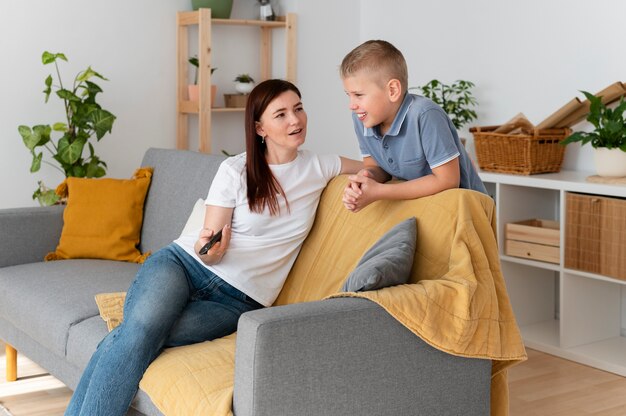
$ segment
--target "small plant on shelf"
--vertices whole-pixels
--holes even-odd
[[[43,65],[51,64],[55,66],[58,84],[53,86],[54,79],[51,74],[46,78],[44,91],[46,104],[53,91],[62,100],[65,113],[65,120],[51,125],[19,126],[18,130],[25,145],[32,154],[33,158],[30,169],[31,173],[39,171],[43,162],[62,172],[65,177],[101,177],[105,175],[107,166],[95,153],[94,147],[90,141],[94,135],[99,142],[111,130],[116,117],[97,103],[96,96],[103,91],[94,81],[95,77],[104,80],[108,80],[90,67],[78,73],[70,87],[64,86],[59,69],[58,60],[68,61],[64,53],[51,53],[47,51],[42,54]],[[40,181],[32,199],[37,199],[41,205],[51,205],[59,202],[59,196]],[[60,166],[42,159],[44,148]],[[52,131],[62,134],[57,140],[52,137]],[[90,152],[87,157],[82,156],[86,146]],[[41,152],[36,151],[40,146]]]
[[[199,68],[199,59],[196,55],[188,59],[188,61],[191,65],[195,67],[194,83],[188,85],[188,90],[189,100],[192,101],[198,102],[199,100],[198,72]],[[216,94],[216,87],[213,83],[211,86],[211,105],[213,108]],[[211,68],[211,73],[212,75],[217,68]]]
[[[247,94],[251,92],[254,87],[255,80],[248,74],[244,73],[245,74],[240,74],[234,79],[236,91],[242,94]]]
[[[469,81],[459,80],[449,85],[443,83],[435,79],[422,86],[409,88],[410,90],[415,89],[419,90],[423,95],[442,107],[445,112],[447,113],[457,130],[462,128],[463,126],[477,118],[477,113],[471,108],[477,105],[477,100],[472,96],[471,89],[476,85]]]
[[[590,102],[590,109],[586,120],[594,126],[594,130],[590,132],[575,132],[560,143],[564,145],[575,142],[579,142],[583,145],[590,143],[593,148],[606,148],[610,149],[617,148],[626,152],[626,122],[624,116],[626,109],[626,102],[623,97],[614,109],[609,108],[601,102],[601,98],[585,91],[581,91]]]
[[[188,59],[188,62],[195,67],[194,84],[195,85],[197,85],[198,81],[199,58],[197,56],[193,56]],[[211,74],[213,74],[217,68],[211,68]]]
[[[575,142],[579,142],[583,145],[590,143],[593,148],[594,158],[597,175],[604,177],[626,177],[626,122],[624,115],[626,108],[626,103],[623,96],[615,108],[609,108],[602,101],[601,97],[582,90],[590,104],[589,113],[586,120],[593,125],[594,130],[590,132],[575,132],[560,143],[566,145]]]

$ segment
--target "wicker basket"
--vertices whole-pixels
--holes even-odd
[[[514,174],[527,175],[540,173],[559,172],[562,164],[565,147],[559,143],[572,133],[569,128],[534,130],[532,134],[505,134],[492,132],[500,126],[488,126],[486,127],[474,127],[469,130],[474,137],[476,151],[479,167],[485,171]]]

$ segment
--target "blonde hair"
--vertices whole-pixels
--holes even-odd
[[[397,79],[400,81],[403,93],[408,90],[408,72],[406,62],[401,52],[389,42],[382,40],[369,40],[360,45],[347,54],[342,61],[340,68],[340,77],[345,78],[353,76],[358,72],[365,71],[377,78],[382,88],[390,79]]]

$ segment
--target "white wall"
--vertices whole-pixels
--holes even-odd
[[[138,165],[146,148],[150,146],[173,147],[175,127],[175,64],[173,52],[175,47],[175,11],[187,8],[189,0],[176,0],[158,3],[148,0],[123,1],[35,0],[24,2],[17,0],[3,0],[0,4],[0,135],[2,146],[0,153],[0,208],[35,205],[30,198],[39,178],[53,188],[62,180],[62,174],[48,167],[36,174],[29,174],[31,157],[17,131],[17,125],[51,124],[65,120],[61,102],[55,95],[44,105],[44,80],[54,69],[53,65],[42,66],[41,55],[44,50],[65,53],[70,62],[60,68],[65,85],[72,81],[76,73],[90,65],[110,80],[99,83],[104,91],[99,97],[100,104],[117,116],[112,134],[106,136],[96,146],[97,152],[109,167],[109,176],[128,177]]]
[[[533,123],[538,123],[576,95],[585,98],[577,91],[586,90],[594,93],[616,81],[626,81],[626,60],[621,33],[622,17],[626,10],[626,3],[619,0],[604,0],[593,7],[583,0],[530,0],[523,2],[515,0],[478,0],[470,2],[459,0],[422,1],[397,0],[386,2],[363,0],[361,4],[363,13],[361,39],[382,38],[390,41],[404,52],[408,65],[411,85],[422,85],[435,77],[447,83],[460,78],[476,82],[475,94],[479,102],[477,125],[501,124],[522,111]],[[563,168],[593,171],[591,148],[584,148],[580,153],[574,144],[567,149]],[[587,128],[585,121],[578,128]]]
[[[410,85],[420,85],[435,77],[445,82],[466,79],[476,82],[475,94],[479,101],[477,125],[498,124],[523,111],[533,123],[539,121],[584,89],[594,92],[623,77],[626,67],[626,55],[620,53],[620,18],[626,7],[620,0],[604,0],[603,7],[589,8],[583,0],[542,2],[530,0],[522,5],[512,0],[467,2],[460,0],[425,1],[395,0],[384,2],[372,0],[282,0],[274,4],[280,14],[292,11],[298,14],[298,81],[310,119],[307,147],[317,152],[335,152],[358,158],[358,148],[353,135],[347,103],[337,70],[343,56],[358,43],[371,38],[388,39],[404,52],[410,69]],[[175,147],[175,11],[190,9],[190,1],[152,2],[147,0],[95,2],[34,0],[29,2],[6,0],[0,3],[0,92],[0,136],[3,144],[0,156],[0,208],[35,205],[30,196],[39,178],[54,187],[62,178],[58,172],[46,167],[38,174],[29,174],[30,157],[16,129],[21,124],[51,123],[62,119],[60,104],[53,96],[48,104],[43,104],[42,82],[53,67],[40,65],[42,50],[64,51],[71,62],[61,68],[66,79],[90,64],[111,80],[102,84],[101,104],[118,116],[112,133],[97,144],[98,153],[109,165],[109,177],[127,177],[139,163],[147,146]],[[225,92],[232,92],[232,78],[239,72],[258,74],[255,31],[247,32],[221,26],[214,35],[214,77],[219,88],[218,103]],[[214,153],[243,151],[242,114],[214,114]],[[593,171],[590,148],[577,149],[575,144],[567,149],[564,168]],[[235,0],[232,18],[255,18],[258,6],[254,1]],[[274,76],[284,76],[281,34],[277,31],[275,46]],[[196,127],[191,123],[192,149],[197,148]],[[69,22],[67,29],[59,22]]]

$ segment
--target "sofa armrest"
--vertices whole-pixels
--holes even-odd
[[[45,255],[49,252],[54,251],[59,242],[63,224],[63,214],[64,206],[58,206],[0,209],[0,267],[43,261]]]
[[[434,415],[482,415],[489,414],[490,398],[491,361],[453,356],[433,348],[403,326],[375,303],[364,299],[340,298],[314,302],[267,308],[243,314],[239,320],[236,353],[233,409],[236,416],[289,414],[294,415]]]

